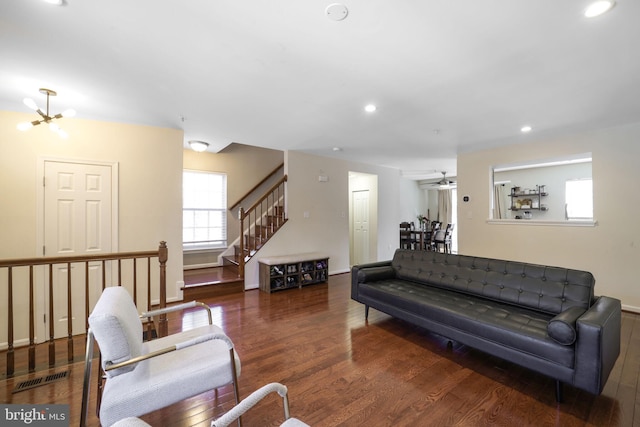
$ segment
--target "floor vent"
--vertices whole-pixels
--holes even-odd
[[[66,371],[52,374],[42,377],[35,378],[21,382],[15,387],[12,393],[17,393],[26,390],[45,385],[57,381],[68,378],[70,371]]]

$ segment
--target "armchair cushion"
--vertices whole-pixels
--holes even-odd
[[[142,351],[142,335],[143,331],[138,312],[128,292],[124,287],[115,286],[106,288],[91,314],[89,318],[89,325],[99,343],[102,356],[102,364],[103,370],[108,363],[119,363],[141,355]],[[135,369],[136,363],[123,367],[105,372],[109,378],[117,376]]]

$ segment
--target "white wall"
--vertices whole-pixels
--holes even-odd
[[[459,200],[458,216],[459,230],[459,252],[463,254],[516,260],[592,271],[596,279],[596,294],[608,295],[622,300],[624,308],[640,312],[640,294],[636,266],[640,260],[640,224],[638,217],[640,194],[635,188],[640,179],[640,169],[637,165],[640,154],[640,124],[636,124],[557,138],[541,138],[524,143],[478,152],[460,154],[458,158],[458,195],[471,195],[471,201],[466,203]],[[594,219],[598,222],[596,227],[577,227],[529,225],[525,222],[516,224],[502,224],[488,223],[490,212],[490,174],[493,165],[573,155],[590,151],[593,155]]]
[[[288,221],[284,226],[260,251],[258,255],[250,260],[245,269],[245,287],[249,289],[258,287],[258,258],[264,257],[312,252],[324,252],[330,256],[329,274],[349,272],[349,221],[348,217],[349,197],[349,171],[378,175],[377,248],[377,260],[391,259],[398,244],[398,225],[400,221],[400,175],[398,170],[316,156],[296,151],[287,151],[285,155],[286,172],[288,176],[287,187]],[[328,182],[321,182],[317,179],[320,174],[329,177]],[[309,218],[304,218],[307,211]]]
[[[417,228],[418,226],[418,220],[417,218],[419,214],[426,216],[428,207],[427,198],[427,192],[421,189],[417,181],[404,178],[400,178],[399,184],[400,200],[400,208],[401,222],[405,221],[411,223],[412,221]]]

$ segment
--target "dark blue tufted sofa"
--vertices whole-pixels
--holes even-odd
[[[365,305],[365,317],[371,307],[454,340],[538,372],[556,380],[556,399],[562,401],[562,384],[566,383],[594,394],[600,394],[618,356],[620,349],[621,304],[619,300],[604,296],[594,297],[595,278],[589,272],[510,261],[441,253],[432,251],[398,250],[391,261],[356,266],[352,268],[352,299]]]

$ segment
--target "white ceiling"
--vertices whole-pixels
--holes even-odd
[[[405,176],[441,178],[440,169],[455,177],[456,153],[640,121],[640,0],[620,0],[611,12],[589,21],[582,14],[590,0],[350,0],[344,2],[350,14],[342,22],[329,19],[325,12],[332,0],[67,0],[62,8],[36,0],[1,0],[0,5],[0,109],[28,112],[21,99],[32,96],[42,106],[46,99],[37,90],[43,86],[59,92],[50,104],[54,113],[73,106],[81,118],[134,123],[184,129],[185,139],[205,140],[214,152],[233,142],[284,150],[290,149],[398,168]],[[379,109],[370,115],[362,110],[366,103],[375,103]],[[528,123],[534,130],[525,136],[519,129]]]

